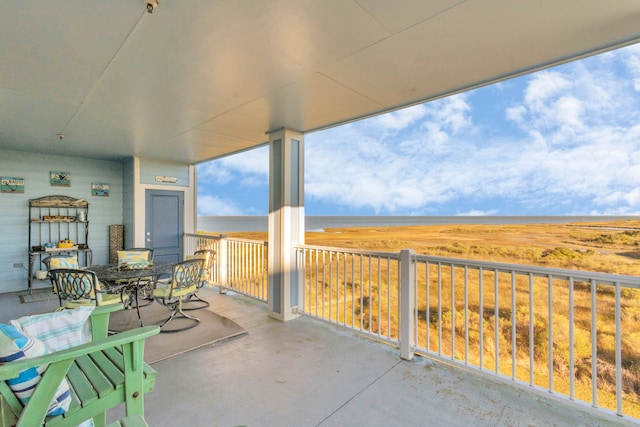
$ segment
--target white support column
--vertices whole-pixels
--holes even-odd
[[[224,237],[219,240],[218,245],[218,253],[216,254],[217,260],[218,265],[217,266],[218,270],[219,292],[221,294],[227,294],[227,273],[227,253],[228,241],[225,235]]]
[[[415,274],[413,258],[414,254],[413,250],[404,249],[400,253],[401,270],[400,309],[400,325],[399,334],[401,358],[407,360],[412,360],[414,354],[413,349],[415,345],[414,340],[415,295]]]
[[[296,244],[304,244],[304,142],[302,133],[286,129],[269,132],[270,156],[269,224],[268,267],[269,274],[268,283],[268,304],[270,316],[285,321],[298,317],[295,311],[298,298],[298,276],[295,252],[292,246]]]

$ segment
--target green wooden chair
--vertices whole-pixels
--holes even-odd
[[[95,307],[91,316],[93,340],[88,343],[36,357],[14,360],[0,365],[0,400],[3,425],[22,427],[47,426],[72,427],[92,418],[96,427],[106,426],[106,411],[123,403],[131,424],[113,424],[119,425],[144,426],[144,394],[153,390],[157,373],[143,361],[145,339],[159,333],[158,326],[148,326],[109,336],[107,330],[110,312],[122,309],[122,305]],[[14,394],[7,382],[27,369],[48,365],[29,400],[23,405]],[[58,388],[65,378],[73,390],[71,405],[65,414],[46,417],[49,406]]]

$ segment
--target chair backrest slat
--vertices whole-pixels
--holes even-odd
[[[61,307],[64,301],[95,300],[98,280],[95,273],[89,270],[71,269],[64,268],[62,269],[54,269],[50,271],[51,279],[56,290],[60,301]]]
[[[196,286],[200,280],[201,272],[203,268],[204,260],[199,258],[196,258],[184,261],[174,264],[172,274],[170,299],[172,297],[173,293],[192,286]]]

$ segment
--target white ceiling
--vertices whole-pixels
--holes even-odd
[[[105,159],[118,159],[133,156],[197,163],[266,143],[268,131],[284,127],[308,132],[450,94],[602,51],[640,41],[640,2],[636,0],[428,0],[163,0],[153,13],[147,13],[144,0],[77,1],[69,0],[23,1],[0,0],[0,148]]]

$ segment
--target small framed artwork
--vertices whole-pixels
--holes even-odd
[[[12,177],[0,177],[0,192],[5,193],[24,193],[24,178]]]
[[[99,182],[92,182],[91,185],[91,192],[92,196],[104,197],[108,197],[109,195],[110,185],[109,183]]]
[[[51,186],[70,187],[70,172],[56,171],[50,171],[50,182]]]

